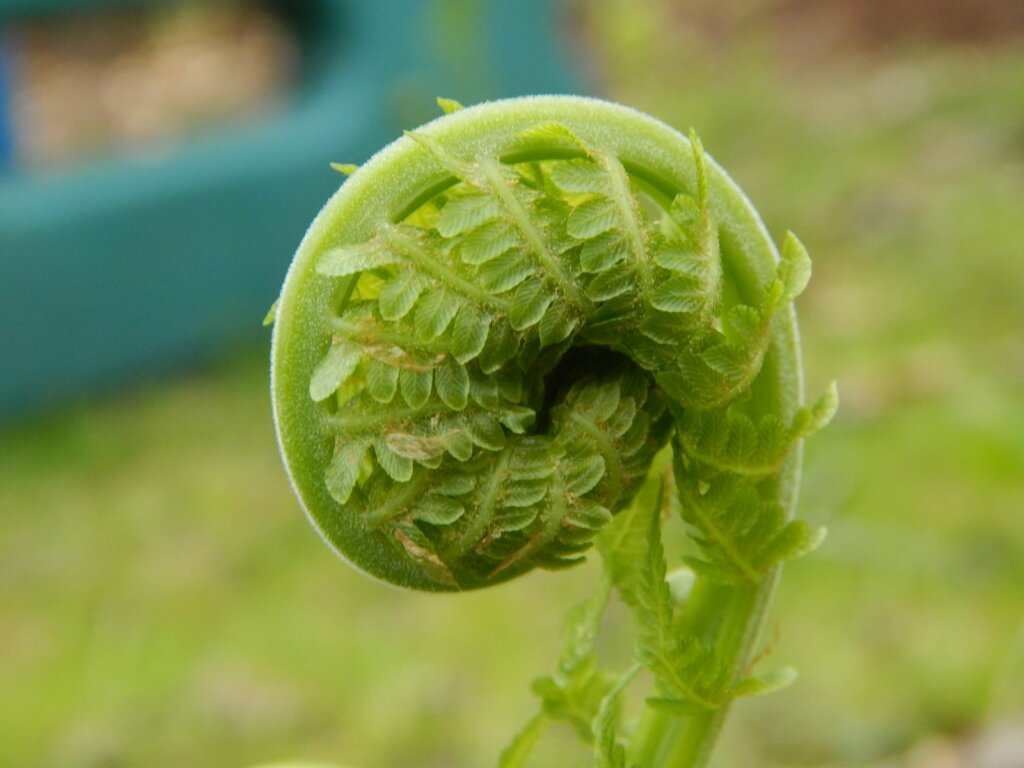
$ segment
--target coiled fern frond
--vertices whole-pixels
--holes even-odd
[[[812,407],[802,406],[801,375],[793,302],[810,279],[810,261],[800,241],[788,233],[779,254],[748,201],[690,133],[689,138],[646,116],[615,104],[574,97],[535,97],[456,110],[398,140],[353,173],[312,224],[289,271],[277,311],[273,356],[273,401],[284,462],[312,522],[339,554],[378,578],[423,590],[466,590],[501,582],[536,567],[555,569],[574,565],[600,537],[612,580],[641,618],[640,656],[661,682],[661,710],[712,710],[753,689],[743,668],[781,561],[811,549],[820,536],[793,518],[801,440],[827,422],[835,408],[834,389]],[[681,639],[667,594],[660,542],[632,504],[658,452],[671,442],[681,512],[700,551],[690,564],[749,623],[744,636],[727,649],[694,627]],[[607,707],[599,713],[608,756],[616,752],[605,731],[614,718]]]

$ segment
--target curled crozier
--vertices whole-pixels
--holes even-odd
[[[580,562],[598,533],[631,501],[657,453],[671,441],[682,513],[701,549],[693,567],[723,584],[758,582],[781,560],[812,547],[816,535],[792,519],[800,439],[828,419],[835,402],[827,397],[812,408],[801,408],[801,375],[792,301],[808,281],[810,265],[802,246],[790,235],[779,255],[749,202],[695,140],[633,110],[601,101],[572,97],[532,97],[459,109],[397,140],[352,174],[315,220],[296,254],[277,305],[273,347],[273,402],[280,446],[294,486],[313,524],[343,557],[377,578],[427,591],[469,589],[503,581],[536,567],[561,568]]]

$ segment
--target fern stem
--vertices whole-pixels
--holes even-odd
[[[703,583],[695,585],[695,591],[699,590],[703,597],[691,613],[684,614],[684,621],[700,628],[702,622],[710,623],[713,615],[719,620],[717,635],[706,639],[712,642],[732,668],[734,681],[744,677],[767,615],[767,610],[777,582],[778,569],[775,570],[754,588],[730,588]],[[701,768],[707,764],[715,743],[728,714],[728,703],[714,710],[670,723],[661,740],[658,766],[685,766],[689,768]]]

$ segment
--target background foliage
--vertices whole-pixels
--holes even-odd
[[[796,665],[803,677],[784,693],[737,705],[719,754],[719,766],[987,766],[981,752],[1024,731],[1024,258],[1024,47],[1013,21],[981,2],[976,15],[995,14],[989,27],[944,28],[907,0],[899,15],[848,14],[842,3],[771,2],[671,4],[657,0],[603,0],[577,8],[565,24],[608,94],[683,128],[692,125],[756,203],[774,234],[796,230],[813,255],[816,275],[799,303],[811,393],[839,379],[844,403],[833,425],[809,444],[801,514],[831,531],[818,553],[788,566],[775,613],[772,666]],[[476,766],[488,764],[534,708],[527,682],[554,666],[561,615],[593,586],[596,568],[532,576],[492,590],[452,598],[400,592],[340,566],[303,521],[285,481],[272,439],[263,349],[242,350],[226,362],[55,413],[0,435],[0,765],[76,766],[234,765],[287,757],[346,761],[363,766]],[[625,608],[613,603],[606,655],[625,664]],[[562,756],[557,735],[544,747],[552,762],[586,765],[583,755]]]

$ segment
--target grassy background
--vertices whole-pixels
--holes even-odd
[[[601,0],[573,16],[605,93],[683,128],[694,125],[709,149],[747,191],[777,236],[796,230],[815,257],[815,278],[800,304],[810,394],[839,378],[844,404],[836,423],[808,445],[802,513],[832,531],[819,553],[788,566],[775,613],[772,664],[796,664],[803,678],[787,692],[736,706],[719,754],[720,767],[981,766],[962,755],[997,729],[1024,732],[1024,107],[1024,40],[996,27],[994,41],[950,41],[937,34],[843,36],[844,17],[775,12],[772,2],[674,5],[653,0]],[[208,369],[150,383],[0,433],[0,765],[91,767],[200,765],[233,766],[287,757],[340,761],[372,768],[486,765],[533,708],[527,682],[551,667],[561,615],[594,582],[594,568],[535,576],[480,594],[435,598],[397,591],[339,566],[301,517],[280,469],[270,422],[263,349],[250,349]],[[624,655],[623,613],[615,609],[607,649],[613,659]]]

